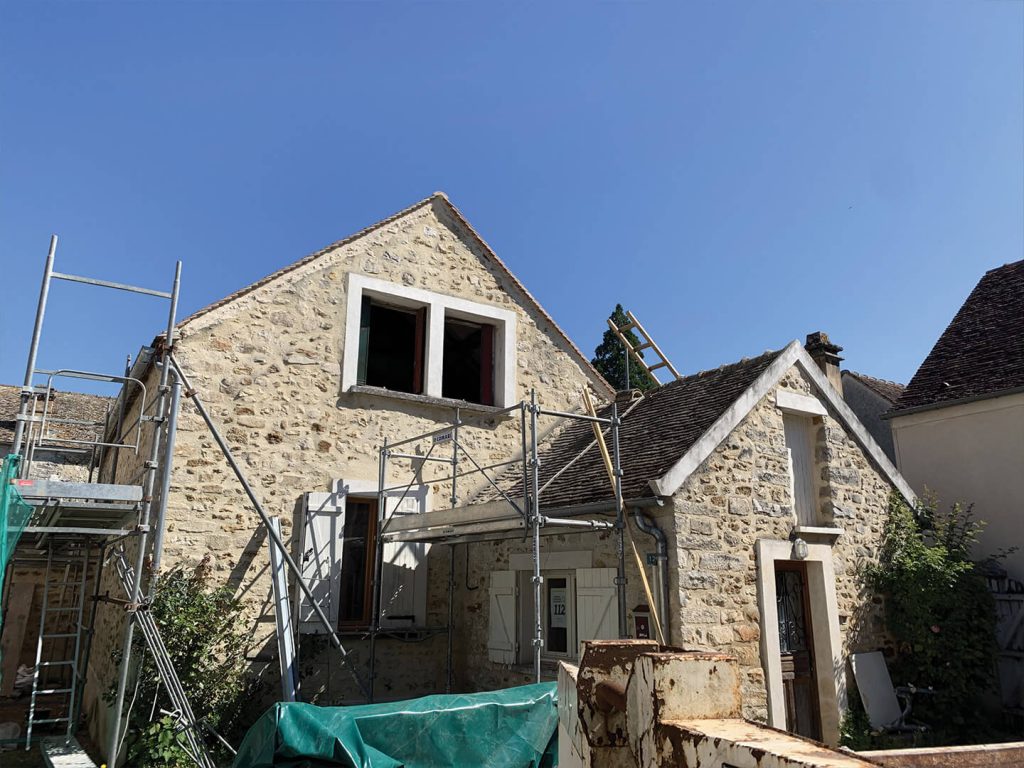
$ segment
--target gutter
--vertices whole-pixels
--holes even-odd
[[[880,415],[883,420],[889,420],[903,416],[965,404],[1012,395],[1024,392],[1024,386],[1020,386],[955,399],[938,401],[923,405],[896,410],[890,410]]]

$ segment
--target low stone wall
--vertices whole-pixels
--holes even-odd
[[[835,751],[822,744],[742,719],[741,670],[737,658],[724,654],[668,648],[649,641],[595,641],[585,643],[580,668],[562,663],[558,678],[559,734],[559,765],[563,768],[659,768],[678,765],[687,768],[719,768],[724,765],[740,768],[869,768],[873,763],[855,754]]]
[[[981,768],[999,768],[1024,765],[1024,741],[1003,743],[965,746],[867,751],[858,754],[877,763],[894,768]]]

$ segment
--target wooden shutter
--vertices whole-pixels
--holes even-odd
[[[791,475],[793,486],[793,501],[797,519],[799,525],[813,526],[818,524],[815,498],[814,463],[813,447],[811,442],[812,426],[810,419],[805,417],[784,414],[783,419],[786,445],[790,455]]]
[[[491,661],[506,664],[514,664],[516,660],[516,641],[517,633],[516,610],[516,571],[492,571],[490,582],[488,656]]]
[[[361,306],[358,357],[357,368],[357,385],[366,385],[367,378],[370,332],[371,301],[367,296],[363,296]]]
[[[618,639],[618,622],[615,580],[616,568],[590,568],[576,570],[576,578],[577,642],[596,639]]]
[[[341,570],[342,549],[341,542],[344,530],[344,497],[331,493],[307,493],[305,497],[300,544],[299,562],[301,569],[301,577],[313,594],[314,598],[330,620],[332,627],[337,625],[338,614],[339,581]],[[303,593],[297,589],[297,629],[301,634],[325,634],[326,630]]]
[[[426,625],[427,572],[427,557],[430,545],[424,542],[386,542],[383,547],[381,603],[381,627],[409,627]],[[394,511],[396,516],[419,514],[425,511],[427,495],[427,486],[413,486],[406,495],[401,492],[392,492],[386,502],[388,514]]]
[[[481,404],[488,405],[494,405],[494,327],[489,325],[482,325],[481,330],[480,367],[480,382]]]

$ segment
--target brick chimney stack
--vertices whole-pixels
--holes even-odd
[[[829,381],[839,394],[843,394],[840,363],[843,359],[838,354],[843,348],[831,342],[826,332],[819,332],[808,334],[805,343],[805,349],[825,375]]]

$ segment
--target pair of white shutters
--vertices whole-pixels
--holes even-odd
[[[367,483],[348,483],[338,480],[332,493],[312,492],[305,495],[299,557],[302,578],[334,627],[338,624],[346,504],[346,497],[376,498],[376,488]],[[428,544],[420,542],[384,543],[381,597],[381,626],[390,628],[426,625],[427,565]],[[394,510],[396,515],[418,514],[426,510],[427,490],[425,486],[413,486],[407,494],[391,493],[386,500],[387,514]],[[296,596],[298,632],[306,634],[321,634],[327,632],[304,594],[299,589]],[[367,558],[373,560],[375,549],[372,540],[367,547]]]
[[[615,568],[586,568],[575,570],[576,598],[576,633],[578,642],[595,639],[614,639],[618,637],[618,619],[616,605]],[[519,610],[517,596],[517,571],[493,571],[490,577],[488,655],[491,661],[506,664],[518,663],[517,640],[519,633]]]

